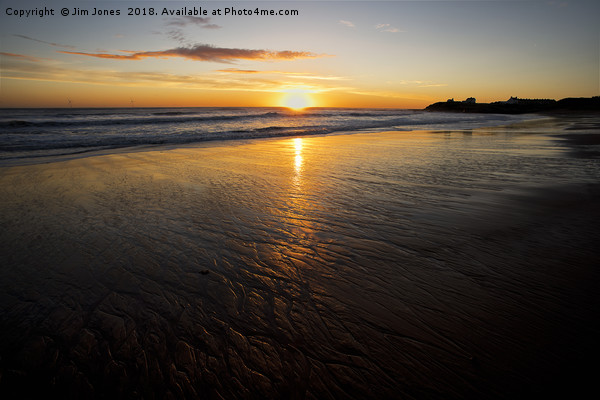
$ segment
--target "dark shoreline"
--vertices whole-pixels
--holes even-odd
[[[513,104],[505,102],[481,103],[472,103],[460,101],[450,101],[433,103],[425,108],[424,111],[443,112],[486,113],[505,114],[518,114],[539,113],[556,115],[557,114],[590,113],[600,113],[600,96],[589,98],[567,98],[556,101],[554,100],[521,100]]]

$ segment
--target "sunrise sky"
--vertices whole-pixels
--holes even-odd
[[[512,96],[535,98],[587,97],[600,95],[600,33],[598,21],[600,1],[315,1],[293,2],[216,1],[210,2],[148,1],[119,2],[101,1],[44,1],[2,0],[0,11],[1,92],[0,107],[66,107],[69,99],[73,107],[280,106],[295,102],[324,107],[380,107],[421,108],[435,101],[476,97],[478,102],[504,100]],[[209,15],[200,17],[154,16],[128,16],[128,7],[153,8],[159,15],[164,8],[177,10],[184,6],[205,8]],[[220,9],[222,15],[226,7],[240,9],[298,10],[298,16],[251,16],[212,15],[213,10]],[[120,16],[61,16],[61,8],[68,8],[71,14],[75,7],[93,12],[94,8],[120,10]],[[29,10],[44,7],[54,8],[54,16],[15,17],[15,10]]]

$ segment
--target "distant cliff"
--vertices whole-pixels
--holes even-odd
[[[596,112],[600,112],[600,96],[596,96],[589,98],[567,98],[556,101],[551,99],[537,100],[522,99],[512,98],[508,101],[504,102],[482,103],[476,103],[472,101],[457,101],[449,100],[445,102],[438,102],[425,107],[425,111],[444,112],[490,113],[507,114],[546,113]]]

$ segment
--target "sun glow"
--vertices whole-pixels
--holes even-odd
[[[285,94],[281,100],[281,106],[289,108],[293,110],[301,110],[305,108],[314,106],[314,102],[308,93],[300,91],[294,91]]]

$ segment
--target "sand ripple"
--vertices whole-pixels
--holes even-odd
[[[599,234],[597,209],[599,168],[588,159],[568,157],[561,147],[543,136],[520,136],[515,133],[452,132],[337,136],[263,141],[97,157],[44,165],[5,168],[0,175],[1,198],[0,365],[2,391],[9,396],[60,394],[66,398],[491,398],[565,390],[576,382],[584,389],[591,371],[580,366],[599,354],[594,342],[600,331],[590,317],[597,312],[598,254],[593,250]]]

